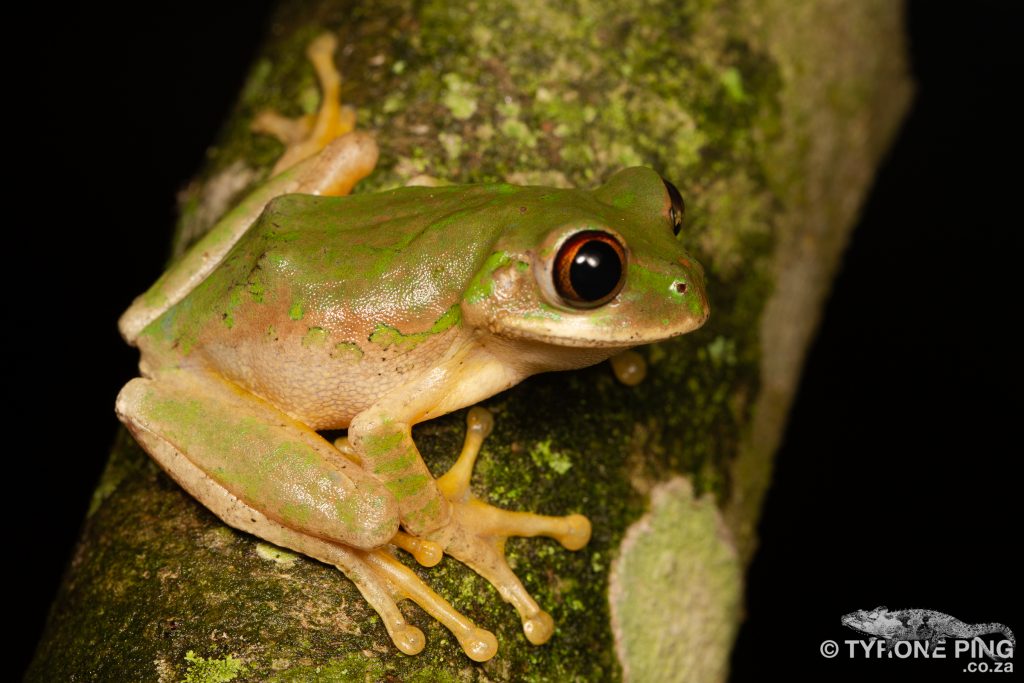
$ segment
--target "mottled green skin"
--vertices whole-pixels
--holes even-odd
[[[348,197],[286,196],[274,200],[217,267],[197,288],[147,327],[139,344],[152,369],[162,364],[178,365],[182,358],[205,346],[275,346],[274,357],[316,364],[315,346],[355,345],[363,354],[356,362],[373,365],[381,349],[398,345],[403,351],[456,326],[485,327],[497,335],[540,340],[566,346],[624,346],[673,335],[701,324],[708,314],[701,267],[692,261],[671,228],[669,199],[660,176],[648,168],[634,168],[618,173],[596,191],[514,186],[508,184],[405,188]],[[613,231],[624,241],[626,281],[616,300],[598,308],[579,310],[540,289],[543,263],[553,261],[558,240],[579,230]],[[515,263],[514,276],[523,284],[510,293],[494,293],[494,274]],[[279,369],[263,368],[261,372],[289,371],[285,362]],[[333,429],[348,426],[341,423],[317,425]],[[297,347],[314,350],[304,355]]]
[[[201,179],[184,203],[178,251],[210,226],[208,186],[239,161],[266,173],[282,151],[278,142],[248,132],[251,116],[268,105],[290,114],[314,111],[319,90],[302,51],[321,30],[342,28],[343,96],[359,108],[360,125],[375,132],[383,150],[379,169],[357,192],[397,186],[416,171],[459,182],[499,181],[589,187],[624,165],[648,164],[678,185],[688,203],[687,244],[706,268],[714,315],[699,332],[642,350],[651,365],[647,381],[633,389],[618,384],[605,367],[534,377],[484,405],[496,412],[495,432],[486,442],[473,482],[474,492],[494,504],[555,514],[584,509],[593,523],[594,538],[584,551],[569,553],[547,540],[510,541],[511,562],[559,628],[542,648],[526,644],[514,615],[479,577],[450,560],[420,575],[478,623],[495,631],[502,647],[494,661],[471,665],[446,631],[406,602],[402,606],[428,637],[427,650],[415,657],[398,656],[375,615],[336,570],[301,558],[288,569],[258,556],[255,539],[230,531],[168,480],[128,438],[118,442],[29,679],[154,680],[154,661],[165,662],[168,681],[184,677],[189,649],[208,658],[242,657],[248,672],[235,680],[613,680],[619,677],[607,607],[607,572],[627,527],[643,514],[651,484],[680,473],[736,513],[729,526],[749,556],[757,507],[796,378],[788,376],[760,402],[764,366],[803,350],[806,339],[766,345],[762,331],[814,316],[862,193],[906,103],[906,81],[900,70],[900,4],[884,0],[857,3],[778,0],[540,3],[497,0],[465,6],[442,1],[360,3],[310,0],[286,3]],[[413,437],[436,475],[453,462],[464,432],[462,413],[416,427]],[[810,296],[785,319],[761,319],[782,274],[810,261],[825,264]],[[749,443],[756,404],[767,417],[769,434]],[[662,616],[658,619],[700,619],[699,611]],[[737,503],[734,493],[743,487],[754,492]]]

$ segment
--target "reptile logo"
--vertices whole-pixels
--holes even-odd
[[[1000,623],[968,624],[942,612],[924,609],[907,609],[890,611],[885,607],[878,607],[872,610],[860,610],[844,615],[841,621],[844,626],[877,638],[886,639],[887,650],[898,641],[927,641],[927,651],[931,652],[941,639],[968,639],[991,634],[1000,634],[1011,643],[1011,658],[1015,645],[1015,638],[1011,629]],[[999,657],[993,653],[992,658]]]

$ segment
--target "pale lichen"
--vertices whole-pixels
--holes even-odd
[[[742,596],[742,568],[734,545],[712,496],[695,497],[692,485],[684,478],[675,478],[652,489],[650,511],[628,529],[611,570],[609,595],[616,648],[626,681],[703,682],[725,681],[729,651],[737,626]]]

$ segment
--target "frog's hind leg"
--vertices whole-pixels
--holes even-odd
[[[457,461],[447,473],[438,479],[438,487],[452,503],[453,515],[457,523],[449,527],[452,533],[445,546],[445,551],[469,566],[495,586],[504,600],[511,603],[520,615],[525,635],[533,644],[542,644],[549,639],[553,631],[553,621],[549,614],[541,609],[508,565],[504,551],[506,539],[511,536],[529,537],[546,536],[556,540],[569,550],[577,550],[586,545],[591,535],[591,524],[583,515],[553,516],[503,510],[485,503],[473,497],[469,490],[470,477],[481,445],[492,429],[493,419],[489,412],[479,407],[473,407],[467,415],[467,433],[463,448]]]
[[[287,148],[275,165],[271,173],[276,174],[317,153],[334,139],[355,129],[355,110],[340,103],[341,76],[334,63],[334,57],[337,47],[337,39],[333,34],[325,33],[313,40],[307,48],[307,56],[312,63],[321,87],[321,103],[317,113],[296,118],[288,118],[273,110],[264,110],[250,124],[253,131],[268,134],[278,138]]]
[[[141,331],[169,308],[179,302],[210,274],[275,197],[292,193],[338,196],[347,195],[358,181],[370,174],[379,158],[377,145],[369,133],[354,131],[355,115],[351,108],[342,106],[339,101],[340,75],[332,63],[337,39],[326,33],[312,42],[308,51],[324,90],[322,103],[317,116],[292,120],[269,111],[256,118],[254,129],[276,135],[286,143],[286,152],[277,162],[268,181],[259,186],[219,220],[182,258],[175,262],[147,292],[135,300],[119,321],[119,330],[128,342],[134,344]]]
[[[346,459],[318,435],[281,413],[272,406],[212,375],[176,370],[150,379],[137,378],[124,387],[117,401],[117,413],[143,447],[182,487],[230,526],[335,566],[349,578],[381,618],[390,637],[402,653],[417,654],[426,644],[423,632],[406,621],[396,602],[410,598],[454,633],[467,655],[477,661],[488,661],[498,651],[495,637],[462,615],[394,557],[389,546],[371,548],[392,538],[397,524],[390,495],[384,496],[375,481]],[[343,542],[345,521],[358,518],[355,542],[364,544],[364,550]],[[335,505],[309,507],[307,493],[326,495]],[[337,519],[318,519],[321,507],[330,508]],[[287,498],[288,489],[300,493],[296,499]]]

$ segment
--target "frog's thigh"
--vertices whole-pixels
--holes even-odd
[[[212,443],[243,459],[251,459],[253,452],[264,455],[273,447],[295,450],[295,444],[312,444],[315,459],[323,447],[314,440],[321,438],[261,401],[214,377],[172,373],[156,380],[136,379],[129,383],[118,397],[117,412],[142,445],[188,492],[228,524],[337,567],[350,578],[370,605],[377,611],[395,645],[407,655],[422,651],[426,639],[418,628],[407,623],[395,601],[409,597],[455,634],[467,655],[478,662],[492,658],[498,649],[495,637],[458,612],[392,556],[388,549],[356,550],[284,524],[264,513],[267,509],[246,502],[223,484],[224,473],[208,462],[200,465],[191,458],[198,452],[208,456]],[[395,518],[389,526],[393,535],[398,520],[390,497],[363,496],[362,501],[370,511],[387,508]],[[265,439],[252,437],[253,421],[259,421],[259,434],[284,434],[291,442],[280,440],[268,445]],[[321,490],[314,500],[328,506],[334,501]],[[348,470],[354,466],[342,463],[338,470]],[[328,476],[328,489],[337,482]],[[222,456],[211,458],[215,463],[225,460]],[[245,454],[237,451],[249,448],[256,449]],[[342,455],[328,453],[331,459]],[[371,479],[369,488],[378,485]],[[182,451],[189,448],[188,458]]]
[[[137,378],[124,387],[116,402],[119,415],[146,450],[185,488],[229,524],[273,541],[262,529],[266,522],[237,508],[260,511],[260,517],[306,535],[363,548],[375,548],[388,542],[398,529],[398,512],[392,495],[378,482],[349,461],[314,431],[290,418],[275,407],[211,373],[178,370],[161,373],[153,379]]]

